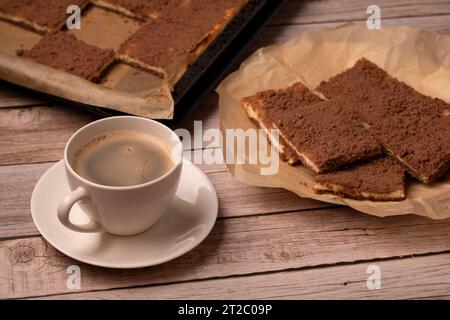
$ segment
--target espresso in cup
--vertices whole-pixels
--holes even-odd
[[[111,131],[94,138],[78,150],[71,161],[71,165],[77,174],[90,181],[100,185],[120,187],[138,185],[155,180],[171,170],[174,165],[167,146],[149,134],[138,131]]]

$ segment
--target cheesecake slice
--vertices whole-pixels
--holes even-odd
[[[250,108],[250,118],[256,119],[260,126],[269,129],[278,129],[280,135],[282,158],[287,156],[282,150],[293,150],[302,163],[317,173],[332,171],[344,166],[369,159],[381,154],[382,150],[380,145],[364,128],[360,121],[351,113],[346,111],[346,99],[339,99],[324,101],[310,91],[300,83],[296,83],[291,86],[283,89],[262,91],[251,97],[242,99],[242,105],[249,115]]]
[[[333,194],[338,196],[360,200],[385,201],[399,201],[405,199],[405,170],[401,164],[394,158],[390,156],[383,156],[383,157],[360,164],[344,170],[321,174],[316,175],[314,189],[317,194]]]
[[[58,69],[63,70],[67,72],[91,81],[97,81],[105,70],[115,61],[115,52],[111,49],[102,49],[85,43],[77,39],[74,35],[60,31],[48,34],[29,50],[24,52],[22,57],[29,59],[41,64]]]
[[[195,29],[201,33],[203,43],[207,43],[214,38],[242,8],[249,0],[171,0],[161,13],[160,18],[168,22]]]
[[[198,30],[193,29],[170,23],[160,19],[156,19],[145,24],[140,28],[123,43],[119,50],[119,57],[122,62],[133,65],[157,74],[169,81],[172,85],[184,74],[187,69],[192,58],[192,54],[201,36]]]
[[[146,23],[123,43],[119,51],[119,56],[122,62],[134,65],[157,74],[166,79],[172,86],[178,81],[188,68],[205,49],[211,41],[227,24],[241,8],[244,2],[240,0],[219,0],[215,1],[203,0],[172,0],[164,8],[156,20]]]
[[[406,167],[409,173],[420,181],[426,183],[430,183],[435,181],[450,169],[450,105],[441,99],[433,98],[420,93],[408,85],[392,77],[375,64],[363,58],[358,61],[353,67],[322,83],[315,89],[331,100],[345,96],[349,101],[349,109],[370,126],[370,132],[383,146],[387,152],[391,154]]]
[[[278,150],[281,160],[293,165],[300,163],[300,157],[297,153],[280,134],[277,142],[271,133],[276,129],[275,120],[279,118],[281,112],[287,108],[293,108],[292,104],[311,104],[323,101],[319,97],[310,92],[310,90],[300,83],[296,83],[286,88],[266,90],[242,99],[241,104],[250,119],[260,128],[265,130],[268,136],[270,141],[276,150]],[[280,104],[285,106],[280,108]]]

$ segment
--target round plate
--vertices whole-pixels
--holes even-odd
[[[215,189],[205,174],[185,158],[179,186],[172,204],[157,224],[145,232],[138,235],[125,237],[112,235],[104,232],[92,233],[81,233],[70,230],[64,227],[57,218],[57,204],[70,189],[67,183],[63,159],[51,167],[41,178],[34,189],[31,200],[31,208],[33,221],[44,238],[54,247],[71,258],[93,265],[112,268],[134,268],[151,266],[163,263],[176,258],[191,250],[204,240],[211,230],[216,220],[218,211],[218,202]],[[87,217],[77,204],[71,211],[71,220],[75,223],[82,223],[87,221]]]

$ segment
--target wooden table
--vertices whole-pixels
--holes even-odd
[[[32,190],[39,177],[63,155],[63,146],[71,134],[81,126],[97,118],[93,115],[0,82],[0,298],[136,298],[141,299],[208,298],[271,298],[278,299],[369,298],[450,298],[450,220],[435,221],[415,216],[378,218],[363,214],[346,207],[339,207],[306,199],[302,199],[287,191],[248,186],[235,181],[224,166],[201,166],[217,189],[220,205],[219,218],[212,232],[201,245],[189,253],[171,262],[155,267],[130,270],[115,270],[95,267],[77,262],[59,253],[42,238],[32,222],[29,203]],[[333,27],[350,20],[364,23],[367,17],[366,8],[374,1],[342,0],[325,0],[321,1],[289,1],[251,44],[252,51],[260,46],[284,41],[305,31]],[[382,26],[408,25],[442,33],[450,33],[450,2],[446,0],[423,1],[419,0],[379,0],[375,3],[381,6]],[[217,97],[212,93],[182,125],[190,129],[194,120],[203,120],[204,128],[218,127]],[[81,267],[81,288],[77,290],[67,289],[67,267],[75,264]],[[368,267],[373,265],[381,269],[381,289],[368,290]]]

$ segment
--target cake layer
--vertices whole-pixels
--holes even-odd
[[[40,33],[47,33],[52,31],[61,29],[69,15],[67,13],[67,8],[71,5],[77,5],[82,9],[88,4],[89,0],[0,0],[0,18],[29,27]]]
[[[278,100],[289,101],[285,104],[285,108],[291,108],[293,103],[300,103],[304,104],[315,103],[322,101],[320,98],[313,94],[305,87],[301,83],[296,83],[289,87],[281,89],[274,89],[260,92],[252,96],[242,99],[242,106],[251,120],[256,123],[259,128],[265,129],[268,134],[270,140],[274,145],[274,139],[271,137],[270,132],[275,129],[274,121],[279,117],[279,108],[274,102]],[[289,145],[282,136],[279,136],[278,143],[273,146],[278,150],[281,159],[286,162],[293,165],[299,162],[300,158],[295,150],[291,147]]]
[[[278,129],[283,140],[290,148],[296,152],[303,164],[316,172],[332,171],[359,161],[369,159],[381,153],[381,147],[373,137],[367,133],[357,118],[351,113],[346,111],[345,100],[341,99],[323,101],[312,93],[299,82],[285,89],[263,91],[252,97],[242,99],[243,106],[251,102],[265,127]]]
[[[315,192],[321,194],[334,194],[340,196],[361,200],[388,201],[396,201],[405,199],[405,188],[404,184],[405,172],[404,168],[400,165],[396,159],[390,156],[384,156],[384,157],[360,164],[345,170],[316,175],[316,179],[314,187]]]
[[[74,35],[59,31],[47,35],[43,38],[33,47],[24,53],[23,57],[30,59],[41,64],[56,68],[92,81],[97,80],[105,69],[114,61],[115,57],[114,51],[110,49],[101,49],[77,40]]]
[[[360,161],[372,158],[382,153],[382,148],[375,138],[366,131],[361,122],[354,114],[348,111],[346,99],[334,99],[312,104],[298,104],[293,108],[282,113],[275,123],[281,134],[301,158],[303,163],[318,173],[333,171]]]

